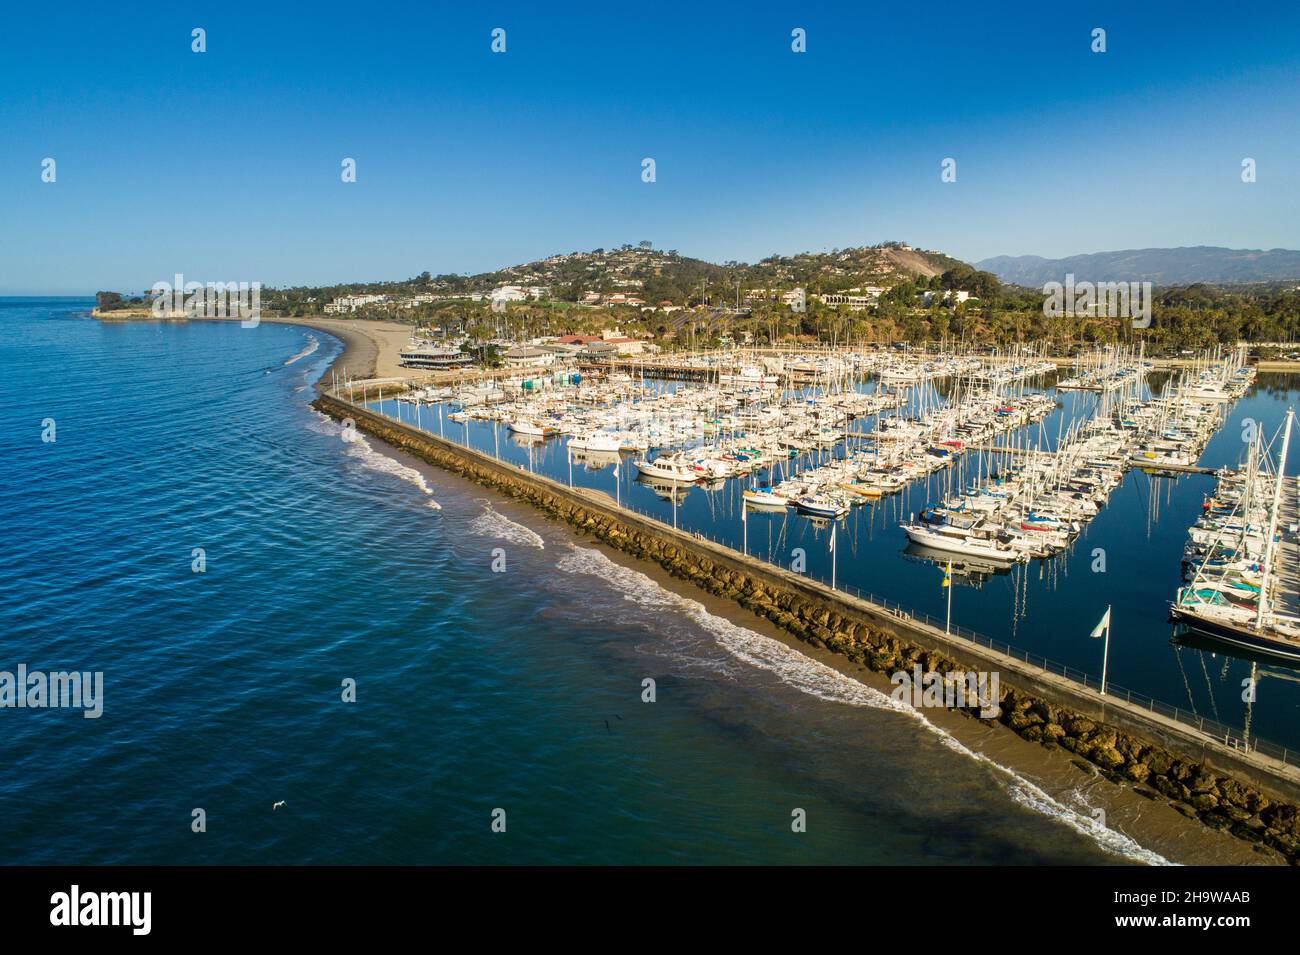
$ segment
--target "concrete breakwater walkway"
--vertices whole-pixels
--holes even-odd
[[[1000,712],[996,720],[1028,740],[1067,750],[1098,767],[1107,778],[1134,786],[1146,796],[1166,799],[1180,812],[1251,843],[1268,846],[1300,865],[1300,769],[1236,741],[1220,739],[1145,705],[1101,694],[1096,690],[989,645],[947,634],[923,621],[854,596],[619,507],[601,493],[569,487],[381,415],[333,395],[322,392],[314,407],[425,461],[520,500],[632,556],[656,562],[670,573],[766,618],[807,643],[835,652],[880,673],[910,672],[914,666],[939,673],[981,671],[1000,674]]]

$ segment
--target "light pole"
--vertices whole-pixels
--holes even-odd
[[[947,616],[945,630],[945,635],[949,635],[951,631],[952,591],[953,590],[951,578],[952,570],[952,563],[950,559],[948,562],[945,574],[944,585],[948,589],[947,600]]]

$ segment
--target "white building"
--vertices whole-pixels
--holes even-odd
[[[642,354],[647,351],[647,343],[638,339],[621,336],[604,336],[600,344],[614,346],[619,356],[630,356]]]
[[[495,302],[499,301],[504,302],[517,302],[526,300],[528,297],[528,291],[518,286],[506,285],[494,289],[490,294],[491,300]]]
[[[446,370],[464,367],[474,364],[472,356],[461,351],[457,348],[444,347],[432,342],[413,342],[399,352],[401,366],[437,370]]]
[[[324,306],[323,311],[328,314],[337,314],[353,312],[364,306],[380,303],[386,301],[388,297],[384,295],[357,295],[355,296],[346,296],[338,298]]]
[[[964,303],[972,298],[969,292],[961,290],[946,290],[942,296],[942,300],[955,305]],[[923,304],[928,306],[933,303],[936,292],[932,291],[925,291],[923,298]]]
[[[554,350],[532,345],[523,345],[508,349],[502,356],[507,366],[517,368],[550,365],[556,360],[557,354]]]
[[[853,312],[878,304],[879,296],[858,295],[845,293],[829,293],[817,296],[822,303],[837,308],[843,305]]]

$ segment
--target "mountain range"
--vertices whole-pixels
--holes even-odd
[[[1007,283],[1029,287],[1040,287],[1050,281],[1064,282],[1066,274],[1074,274],[1076,281],[1147,281],[1163,286],[1203,283],[1218,284],[1263,283],[1300,280],[1300,251],[1283,249],[1247,250],[1205,246],[1138,249],[1095,253],[1052,259],[1031,255],[993,257],[974,263],[976,268],[991,272]]]

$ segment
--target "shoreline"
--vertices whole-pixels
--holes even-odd
[[[1288,864],[1284,856],[1273,849],[1255,846],[1178,809],[1154,789],[1110,778],[1065,748],[1028,740],[1003,726],[970,719],[959,712],[930,708],[918,712],[938,730],[989,763],[990,772],[998,770],[1038,786],[1077,815],[1083,811],[1069,804],[1072,798],[1086,791],[1089,805],[1101,810],[1109,828],[1169,860],[1192,865]],[[452,484],[480,495],[491,494],[494,507],[513,519],[546,521],[549,526],[560,529],[577,546],[593,548],[620,565],[641,573],[667,591],[700,604],[709,613],[772,640],[869,688],[888,696],[892,688],[887,676],[832,650],[805,642],[753,608],[700,587],[695,581],[678,577],[652,559],[631,554],[599,539],[596,535],[503,492],[443,468],[386,441],[382,436],[367,430],[367,438],[382,453],[418,471],[434,483]],[[1116,854],[1116,865],[1127,860]],[[1098,836],[1085,832],[1096,843]]]
[[[307,327],[333,336],[343,341],[343,350],[325,370],[321,380],[325,380],[332,372],[345,373],[357,380],[418,377],[416,370],[399,366],[399,352],[407,343],[415,327],[393,322],[331,318],[324,316],[276,316],[259,318],[259,323]],[[236,317],[197,316],[160,317],[130,309],[104,313],[91,309],[90,317],[105,323],[151,322],[168,323],[197,321],[230,323],[242,321]]]

